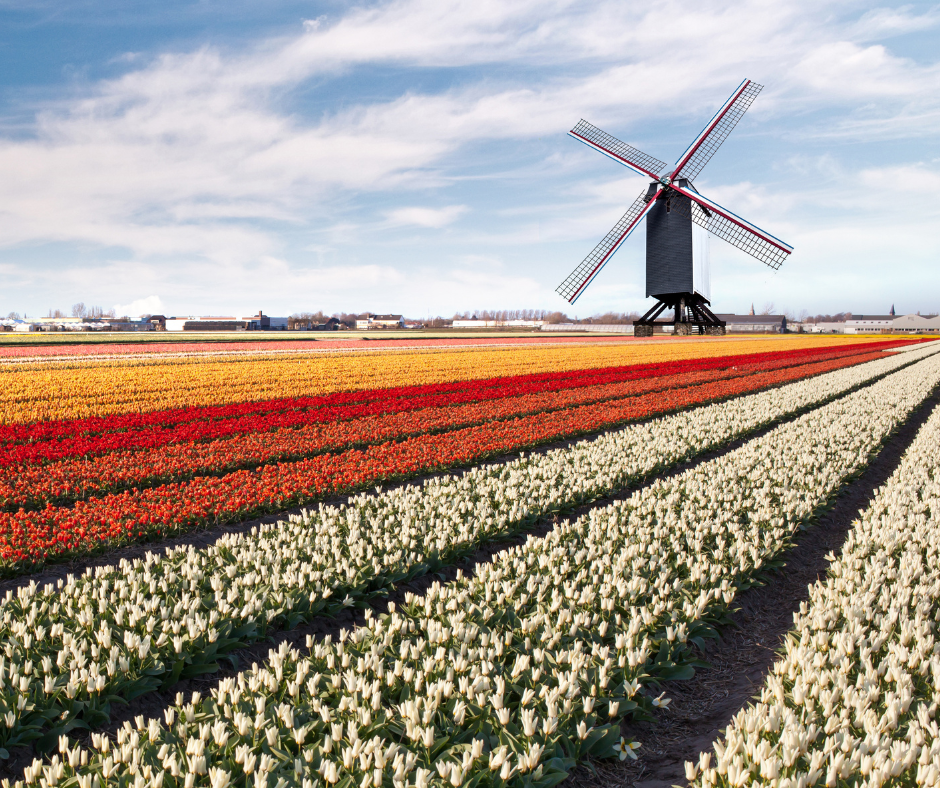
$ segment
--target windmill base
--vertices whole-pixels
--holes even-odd
[[[652,336],[655,326],[673,325],[676,335],[725,335],[726,323],[718,319],[709,308],[710,302],[698,293],[672,293],[658,295],[656,304],[638,320],[634,321],[634,335],[638,337]],[[673,321],[655,321],[666,308],[674,310]]]

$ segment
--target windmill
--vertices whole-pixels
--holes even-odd
[[[726,325],[711,312],[708,258],[708,239],[711,234],[746,252],[776,270],[792,251],[792,247],[700,194],[692,183],[730,133],[762,89],[761,85],[744,80],[682,155],[671,170],[662,162],[613,137],[582,119],[568,134],[637,173],[651,178],[652,182],[605,237],[584,260],[555,290],[573,304],[643,219],[647,217],[646,296],[657,298],[656,304],[634,324],[636,336],[651,336],[655,319],[667,308],[674,310],[675,333],[690,334],[694,326],[702,334],[724,334]]]

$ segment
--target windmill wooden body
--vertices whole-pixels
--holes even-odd
[[[792,251],[792,247],[700,194],[693,185],[693,181],[730,133],[763,87],[749,80],[744,80],[678,160],[673,168],[581,120],[568,134],[638,173],[653,179],[648,189],[640,195],[614,227],[586,258],[558,287],[556,291],[573,304],[612,256],[643,219],[647,219],[646,295],[658,299],[653,307],[634,324],[636,336],[652,335],[654,321],[667,309],[674,309],[673,325],[678,333],[724,333],[725,325],[710,311],[709,233],[726,241],[776,270]]]

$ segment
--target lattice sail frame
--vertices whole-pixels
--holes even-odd
[[[588,255],[556,289],[557,293],[573,304],[587,286],[606,264],[615,251],[629,236],[643,217],[654,206],[655,198],[647,201],[647,190],[644,190],[623,216]]]
[[[691,181],[696,177],[723,143],[761,91],[763,86],[749,80],[744,80],[678,160],[674,171],[670,177],[674,180],[684,178]]]
[[[746,253],[777,271],[792,251],[791,247],[767,233],[709,200],[689,191],[675,188],[673,190],[691,198],[689,203],[683,200],[674,200],[670,205],[687,215],[691,210],[691,220],[710,233]]]
[[[680,199],[673,202],[677,205],[682,204],[682,209],[691,211],[693,221],[714,235],[777,270],[794,248],[697,193],[692,187],[689,191],[675,184],[678,179],[693,180],[716,152],[764,87],[745,78],[678,160],[670,177],[661,177],[665,164],[605,132],[582,119],[568,134],[640,174],[647,175],[663,185],[650,200],[644,192],[615,226],[585,259],[555,290],[573,304],[614,253],[632,232],[664,191],[673,190],[690,198],[690,206]]]
[[[638,173],[656,179],[667,169],[667,164],[650,156],[581,119],[577,125],[568,134]]]

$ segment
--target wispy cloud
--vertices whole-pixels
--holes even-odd
[[[389,224],[396,226],[404,226],[411,225],[421,227],[439,229],[452,223],[461,215],[467,211],[467,207],[462,205],[453,205],[437,209],[425,207],[405,207],[392,210],[386,213]]]
[[[151,295],[145,297],[136,299],[127,304],[117,304],[113,306],[116,316],[137,316],[145,314],[162,314],[165,308],[162,301],[158,295]]]
[[[647,7],[618,2],[454,0],[397,0],[309,21],[292,35],[260,40],[240,49],[215,47],[123,58],[124,75],[90,84],[77,98],[72,91],[37,112],[31,138],[0,139],[0,244],[8,250],[52,242],[102,250],[163,283],[163,271],[187,270],[190,281],[248,287],[259,270],[280,277],[285,295],[302,286],[352,294],[350,269],[384,284],[409,275],[407,265],[372,266],[382,255],[363,251],[378,215],[382,225],[455,231],[473,222],[476,236],[573,241],[587,237],[596,206],[630,202],[638,189],[629,178],[590,180],[580,170],[590,152],[554,155],[552,191],[519,191],[518,210],[545,213],[544,232],[537,220],[513,231],[494,220],[493,199],[458,184],[528,153],[534,140],[559,135],[581,116],[621,134],[655,136],[673,124],[706,117],[743,75],[769,83],[748,119],[764,136],[858,143],[934,136],[940,109],[940,64],[910,58],[890,48],[897,37],[937,26],[938,13],[824,1],[810,6],[796,0],[701,3],[675,0]],[[759,214],[779,212],[776,227],[795,223],[801,206],[737,178],[711,191]],[[77,281],[99,281],[113,263],[103,260],[97,265],[67,266]],[[148,284],[113,296],[123,304],[169,289]],[[383,69],[407,76],[374,88],[369,80]],[[542,262],[534,256],[520,263],[537,272]],[[417,257],[439,255],[439,249],[417,247]]]

